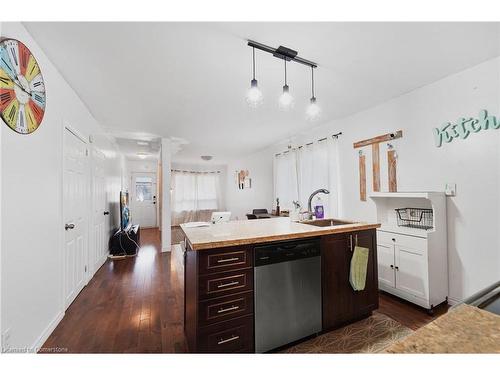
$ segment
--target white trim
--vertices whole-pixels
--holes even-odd
[[[60,311],[42,332],[41,334],[35,341],[31,348],[36,352],[40,349],[64,317],[65,313],[64,311]]]

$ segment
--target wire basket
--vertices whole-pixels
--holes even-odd
[[[400,208],[395,210],[397,214],[397,225],[401,227],[406,227],[427,230],[433,228],[433,209],[415,208]]]

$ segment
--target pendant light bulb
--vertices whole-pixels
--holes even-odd
[[[253,108],[257,108],[263,101],[263,97],[262,93],[258,87],[258,83],[256,79],[255,78],[255,48],[253,48],[253,78],[251,81],[251,86],[247,92],[246,96],[246,100],[249,106]]]
[[[310,99],[310,103],[307,109],[306,114],[308,120],[313,121],[317,120],[320,116],[321,112],[321,109],[316,102],[316,99],[317,98],[313,97]]]
[[[306,116],[308,120],[313,121],[317,120],[320,117],[321,113],[321,109],[316,102],[316,98],[314,92],[314,69],[315,68],[311,67],[311,72],[312,84],[311,89],[312,87],[312,96],[310,100],[310,103],[306,111]]]
[[[279,99],[279,108],[286,111],[292,108],[294,104],[294,99],[292,95],[291,95],[289,91],[289,87],[287,84],[287,75],[286,64],[286,60],[284,60],[285,64],[285,70],[284,68],[285,76],[285,83],[283,87],[283,92]]]

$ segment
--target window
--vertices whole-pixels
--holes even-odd
[[[212,172],[172,171],[172,224],[177,225],[180,223],[192,221],[206,221],[210,219],[211,212],[221,209],[220,200],[220,188],[219,173]]]
[[[323,139],[323,140],[307,144],[299,148],[295,148],[276,155],[274,163],[274,167],[275,199],[279,197],[280,203],[280,208],[284,210],[289,210],[293,209],[292,201],[299,201],[301,206],[301,211],[307,210],[308,199],[311,193],[320,188],[325,188],[331,191],[327,197],[322,196],[321,198],[325,207],[326,214],[335,216],[341,214],[340,200],[339,181],[340,175],[338,163],[338,141],[335,139]]]
[[[145,201],[151,201],[153,200],[152,193],[152,189],[153,179],[150,177],[136,177],[135,181],[136,195],[136,201],[142,202]]]

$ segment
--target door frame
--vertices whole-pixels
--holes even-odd
[[[65,230],[64,228],[65,224],[65,213],[64,190],[65,178],[64,180],[65,156],[66,149],[65,142],[65,135],[67,130],[69,132],[76,137],[86,145],[86,156],[89,157],[89,141],[80,132],[70,125],[68,121],[63,120],[62,127],[62,145],[61,164],[62,168],[61,173],[61,221],[60,225],[61,231],[61,236],[60,240],[61,246],[61,260],[62,274],[61,295],[62,313],[64,314],[68,307],[66,304],[65,288],[67,276],[66,273]],[[91,212],[87,205],[87,224],[85,240],[86,241],[85,252],[86,271],[84,277],[85,283],[83,288],[88,284],[89,278],[89,241],[90,219]],[[86,182],[88,196],[90,197],[90,189],[91,185],[90,172],[90,161],[86,163],[87,173],[87,184]]]

